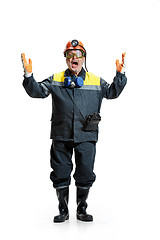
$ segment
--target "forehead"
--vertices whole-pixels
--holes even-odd
[[[78,49],[72,49],[67,51],[67,52],[73,53],[77,53],[77,51],[82,51]]]

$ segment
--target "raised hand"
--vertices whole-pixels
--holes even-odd
[[[126,68],[125,57],[126,53],[122,53],[122,60],[121,64],[117,58],[116,63],[116,68],[118,72],[125,73],[125,66]]]
[[[21,57],[24,70],[24,73],[26,77],[30,77],[32,73],[32,60],[30,59],[28,60],[28,64],[25,57],[25,54],[23,53],[22,52]]]

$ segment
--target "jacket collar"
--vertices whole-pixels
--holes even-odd
[[[84,81],[85,79],[86,71],[85,71],[83,67],[82,68],[79,74],[77,75],[83,78]],[[65,72],[64,77],[69,76],[73,75],[72,74],[70,70],[68,68]]]

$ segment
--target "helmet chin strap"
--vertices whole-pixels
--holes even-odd
[[[86,66],[86,56],[85,59],[85,68],[88,73],[88,70]]]

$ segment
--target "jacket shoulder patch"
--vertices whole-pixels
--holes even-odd
[[[85,78],[84,85],[93,85],[100,86],[100,77],[98,77],[91,73],[86,72],[86,77]]]
[[[64,82],[64,75],[65,71],[58,73],[56,73],[54,74],[53,81],[60,82]]]

